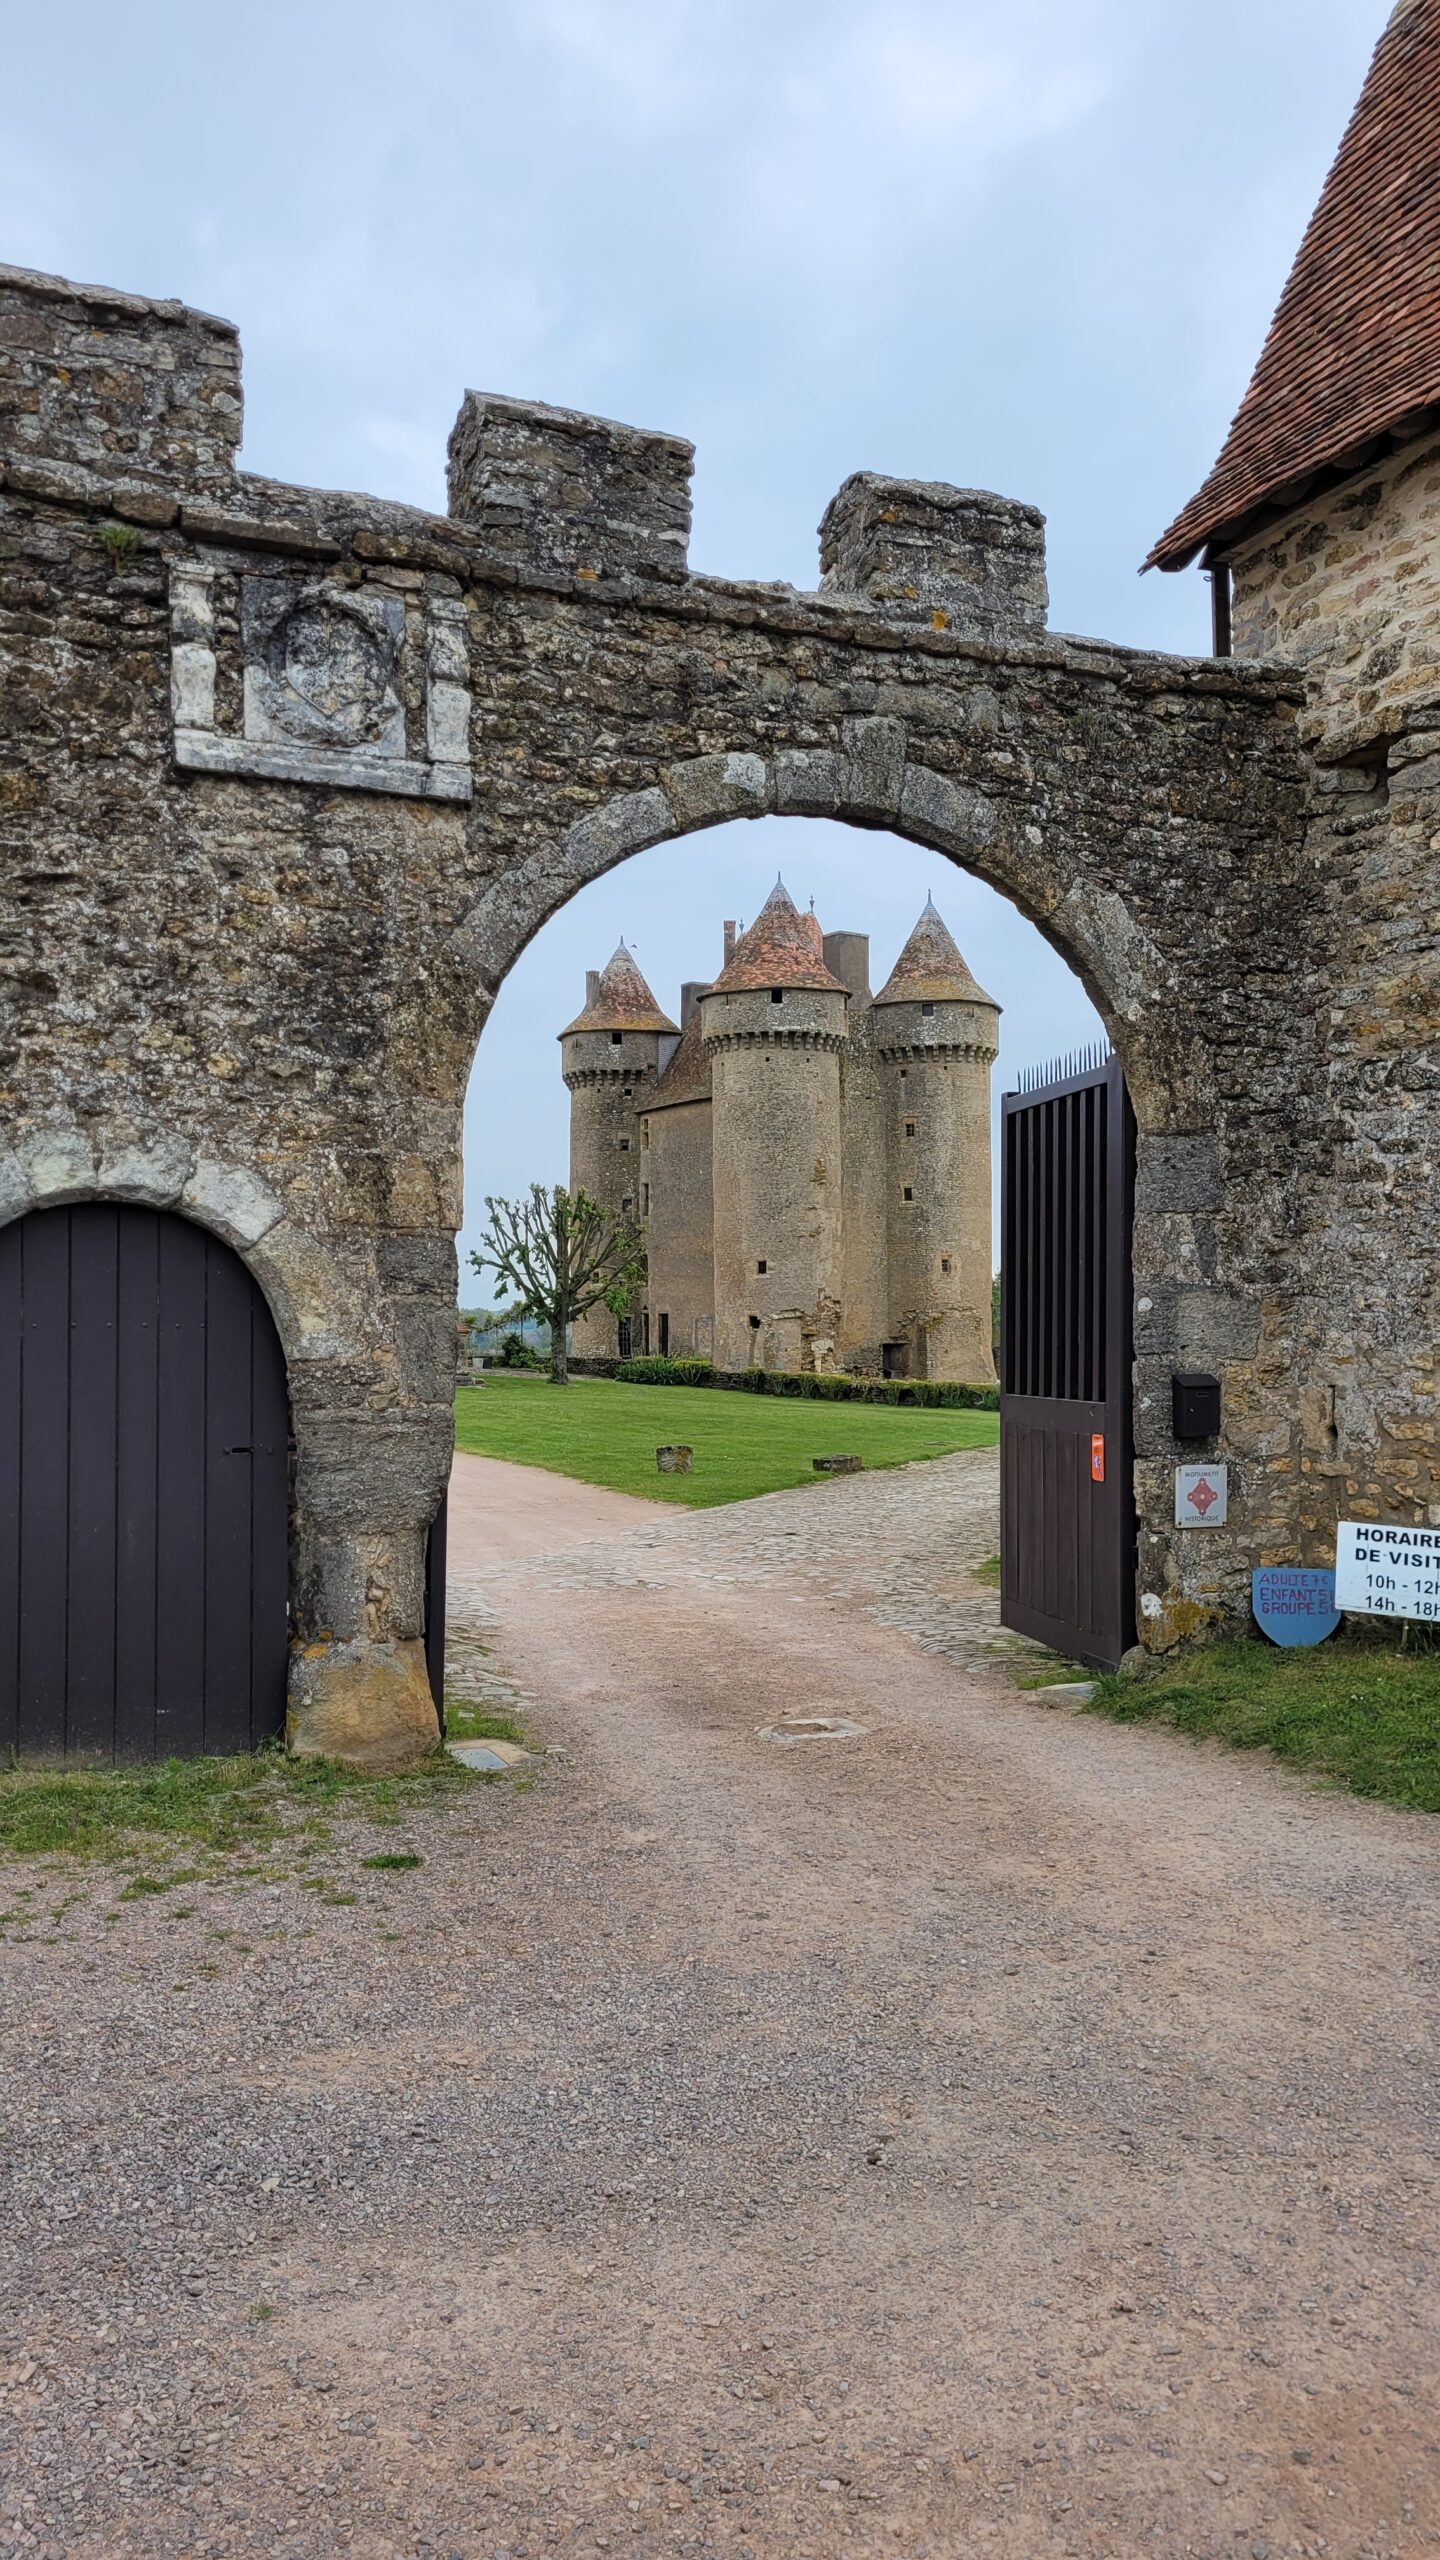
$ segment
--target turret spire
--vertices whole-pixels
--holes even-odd
[[[677,1032],[678,1026],[663,1013],[623,938],[600,974],[596,990],[576,1019],[558,1036],[563,1037],[593,1031]]]
[[[980,988],[930,896],[884,985],[874,999],[875,1003],[955,1001],[993,1005],[994,1001]]]

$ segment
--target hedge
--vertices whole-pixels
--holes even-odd
[[[698,1387],[828,1402],[857,1402],[879,1405],[999,1411],[999,1390],[993,1386],[939,1380],[871,1379],[840,1373],[790,1373],[754,1368],[739,1372],[720,1372],[707,1360],[649,1356],[616,1363],[612,1373],[617,1381],[641,1385]]]

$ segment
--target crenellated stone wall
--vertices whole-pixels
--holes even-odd
[[[476,1040],[506,970],[549,914],[630,852],[738,815],[808,812],[898,833],[945,854],[1007,894],[1081,973],[1123,1056],[1140,1126],[1135,1250],[1141,1622],[1148,1643],[1244,1621],[1253,1561],[1318,1556],[1336,1507],[1440,1518],[1433,1421],[1437,1021],[1433,779],[1440,745],[1415,706],[1375,796],[1333,783],[1299,734],[1308,678],[1289,664],[1186,661],[1046,634],[1028,610],[970,637],[924,595],[713,582],[632,542],[638,495],[594,478],[595,540],[545,534],[546,505],[521,543],[491,523],[219,474],[220,440],[168,428],[147,384],[169,349],[201,349],[194,400],[233,424],[234,335],[171,306],[132,304],[78,416],[50,390],[86,316],[123,298],[13,277],[0,372],[7,450],[0,458],[0,831],[0,1217],[45,1200],[113,1195],[178,1205],[237,1245],[271,1298],[289,1362],[296,1448],[292,1591],[295,1737],[399,1751],[434,1733],[419,1660],[423,1542],[450,1460],[461,1109]],[[1219,1366],[1232,1500],[1223,1532],[1172,1527],[1171,1366]],[[464,765],[468,799],[393,787],[399,766]],[[197,697],[228,760],[185,762]],[[256,581],[286,583],[286,639],[255,607]],[[656,521],[675,534],[673,460],[660,456]],[[467,702],[448,700],[433,738],[426,691],[439,681]],[[280,744],[247,724],[260,697]]]

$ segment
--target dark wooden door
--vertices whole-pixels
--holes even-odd
[[[1133,1199],[1134,1119],[1118,1059],[1102,1054],[1004,1097],[1002,1108],[1001,1445],[1001,1614],[1004,1624],[1092,1666],[1113,1667],[1134,1640],[1135,1527],[1131,1427],[1131,1220]]]
[[[36,1211],[0,1231],[0,1747],[28,1754],[130,1758],[249,1750],[283,1723],[286,1672],[289,1425],[284,1357],[264,1296],[235,1253],[190,1221],[146,1208],[101,1203]]]

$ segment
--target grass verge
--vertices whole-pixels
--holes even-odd
[[[253,1754],[127,1765],[39,1764],[0,1770],[0,1858],[65,1856],[137,1869],[125,1891],[131,1897],[170,1889],[242,1859],[272,1872],[299,1852],[307,1858],[331,1848],[344,1822],[394,1828],[410,1814],[450,1809],[490,1780],[438,1751],[418,1770],[405,1776],[374,1778],[325,1760],[291,1759],[278,1745]],[[446,1704],[451,1737],[522,1739],[512,1719],[456,1701]]]
[[[1197,1738],[1217,1737],[1237,1749],[1266,1748],[1283,1761],[1356,1794],[1410,1809],[1440,1813],[1440,1653],[1402,1651],[1359,1635],[1339,1637],[1320,1647],[1286,1650],[1261,1642],[1206,1647],[1139,1677],[1104,1676],[1088,1710],[1127,1723],[1156,1722]]]
[[[691,1507],[709,1507],[796,1485],[819,1483],[812,1466],[814,1456],[854,1451],[868,1468],[891,1467],[960,1450],[995,1446],[999,1417],[975,1410],[841,1406],[719,1393],[713,1390],[628,1385],[610,1380],[573,1380],[565,1389],[493,1373],[482,1388],[460,1388],[456,1398],[456,1446],[461,1451],[511,1460],[614,1489]],[[655,1466],[657,1445],[687,1442],[695,1449],[692,1474],[662,1477]]]

